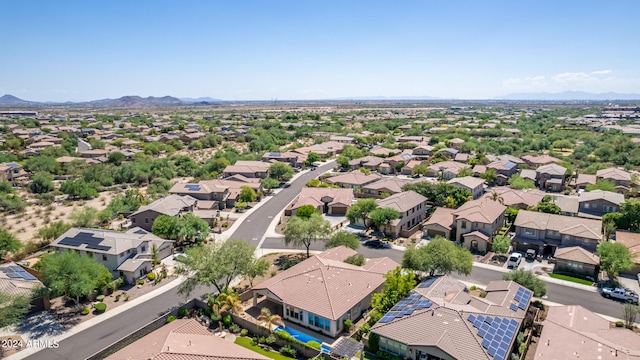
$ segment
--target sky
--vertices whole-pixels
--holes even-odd
[[[151,0],[121,1],[64,1],[0,0],[0,94],[10,94],[31,101],[83,101],[134,95],[144,96],[209,97],[227,100],[292,100],[373,97],[430,97],[468,99],[488,99],[518,92],[558,92],[567,91],[640,93],[640,30],[637,19],[640,1],[543,0],[529,1],[498,0],[446,1],[434,0],[406,1],[346,0],[248,1],[173,1]]]

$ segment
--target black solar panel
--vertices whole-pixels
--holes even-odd
[[[417,286],[420,288],[427,288],[431,286],[436,279],[437,281],[437,277],[434,277],[427,279],[422,282]]]
[[[6,275],[10,278],[21,278],[23,277],[19,274],[14,272],[10,273],[9,273]]]
[[[475,316],[471,314],[466,319],[479,329],[477,335],[482,339],[481,344],[487,351],[488,354],[495,360],[505,360],[509,347],[517,333],[516,329],[518,324],[517,320],[500,317],[496,317],[479,315]],[[490,320],[491,324],[488,323]]]
[[[364,347],[365,346],[361,343],[349,338],[342,338],[333,348],[330,353],[339,356],[337,357],[350,359],[356,355],[360,350],[361,352]]]
[[[78,246],[85,245],[89,249],[103,251],[107,251],[111,249],[111,246],[101,245],[101,242],[105,239],[101,238],[95,237],[93,233],[85,232],[80,232],[73,237],[66,237],[59,242],[60,245],[75,247],[80,247]]]

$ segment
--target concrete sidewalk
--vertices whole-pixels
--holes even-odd
[[[183,282],[186,278],[180,277],[168,284],[121,305],[100,315],[79,324],[59,335],[49,336],[39,336],[31,340],[45,341],[43,340],[57,341],[59,342],[84,330],[100,323],[107,319],[122,313],[151,299],[159,295],[175,288]],[[6,358],[8,360],[15,360],[25,358],[36,353],[45,348],[32,347],[23,350]],[[28,333],[20,333],[12,331],[16,327],[3,331],[11,334],[20,336],[26,341],[32,338]]]

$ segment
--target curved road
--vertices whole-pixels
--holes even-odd
[[[34,360],[84,359],[137,330],[173,307],[185,302],[185,298],[177,294],[177,288],[159,295],[143,304],[130,309],[101,323],[61,341],[59,349],[45,349],[25,359]],[[276,195],[269,198],[267,202],[250,214],[230,238],[246,240],[255,246],[259,244],[273,218],[297,196],[306,182],[333,168],[337,164],[333,161],[320,167],[316,170],[305,173],[292,182],[291,186],[283,189]],[[581,305],[594,312],[618,318],[622,317],[623,304],[602,297],[597,293],[551,283],[547,283],[548,300],[556,303]],[[462,280],[483,285],[493,280],[501,279],[502,272],[475,267],[468,277],[453,275]],[[373,249],[362,247],[357,251],[368,258],[386,256],[400,263],[402,259],[402,251],[390,249]],[[282,238],[265,238],[262,248],[285,248]],[[215,290],[201,287],[195,290],[191,297],[197,297]],[[323,244],[312,244],[311,250],[324,250]]]

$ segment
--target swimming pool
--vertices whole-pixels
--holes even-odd
[[[331,349],[329,346],[323,345],[322,341],[305,333],[296,330],[291,328],[286,328],[279,326],[273,331],[276,332],[283,331],[288,333],[294,338],[306,344],[310,341],[314,341],[322,345],[322,351],[328,353]]]

